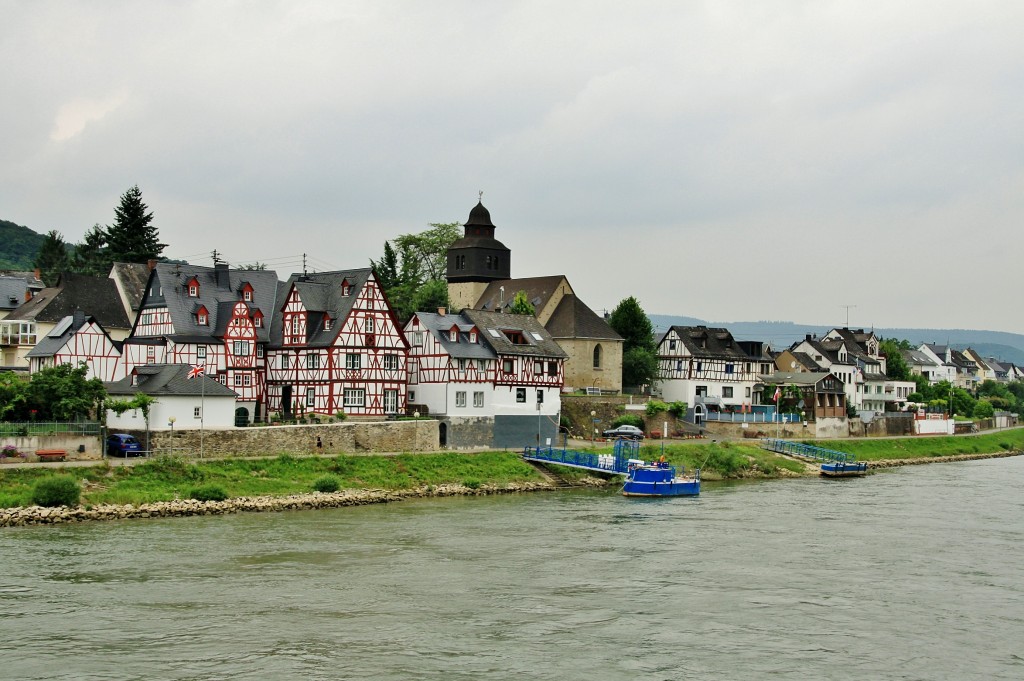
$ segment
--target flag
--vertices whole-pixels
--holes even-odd
[[[773,396],[773,400],[774,402],[778,402],[778,401],[781,396],[781,388],[777,386]]]
[[[203,376],[205,372],[205,365],[191,365],[186,378],[190,379],[198,377]]]

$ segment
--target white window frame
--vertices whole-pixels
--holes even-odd
[[[319,354],[315,352],[309,352],[306,356],[306,368],[312,370],[319,370]]]
[[[359,388],[344,388],[343,401],[344,407],[365,407],[365,389]]]
[[[395,371],[399,369],[399,359],[398,355],[394,354],[385,354],[383,358],[383,366],[385,370],[390,371]]]
[[[207,355],[207,346],[202,345],[197,346],[196,355],[198,360],[205,360]]]
[[[345,368],[348,370],[361,370],[361,355],[356,353],[346,353],[345,358]]]
[[[474,391],[474,408],[484,408],[484,391]]]
[[[466,408],[466,391],[456,391],[455,396],[455,404],[456,408]]]
[[[315,407],[316,392],[314,387],[308,387],[306,390],[306,407]]]

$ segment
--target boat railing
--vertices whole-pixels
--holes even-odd
[[[761,439],[762,448],[778,453],[806,458],[821,462],[852,463],[856,461],[855,454],[833,450],[803,443],[771,438]]]

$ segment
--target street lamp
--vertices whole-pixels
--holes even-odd
[[[596,411],[592,410],[590,413],[591,419],[591,425],[592,445],[592,449],[595,444],[596,431],[597,433],[596,424]]]
[[[176,419],[173,415],[168,418],[168,424],[171,429],[172,440],[173,439],[174,425],[176,421]]]

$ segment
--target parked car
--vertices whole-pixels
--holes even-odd
[[[124,457],[133,456],[137,456],[142,454],[142,447],[138,440],[133,436],[128,434],[121,433],[109,435],[106,441],[107,445],[107,452],[108,456],[120,456]]]
[[[610,438],[614,438],[640,440],[644,438],[644,433],[640,428],[630,425],[624,424],[612,429],[603,431],[603,437]]]

